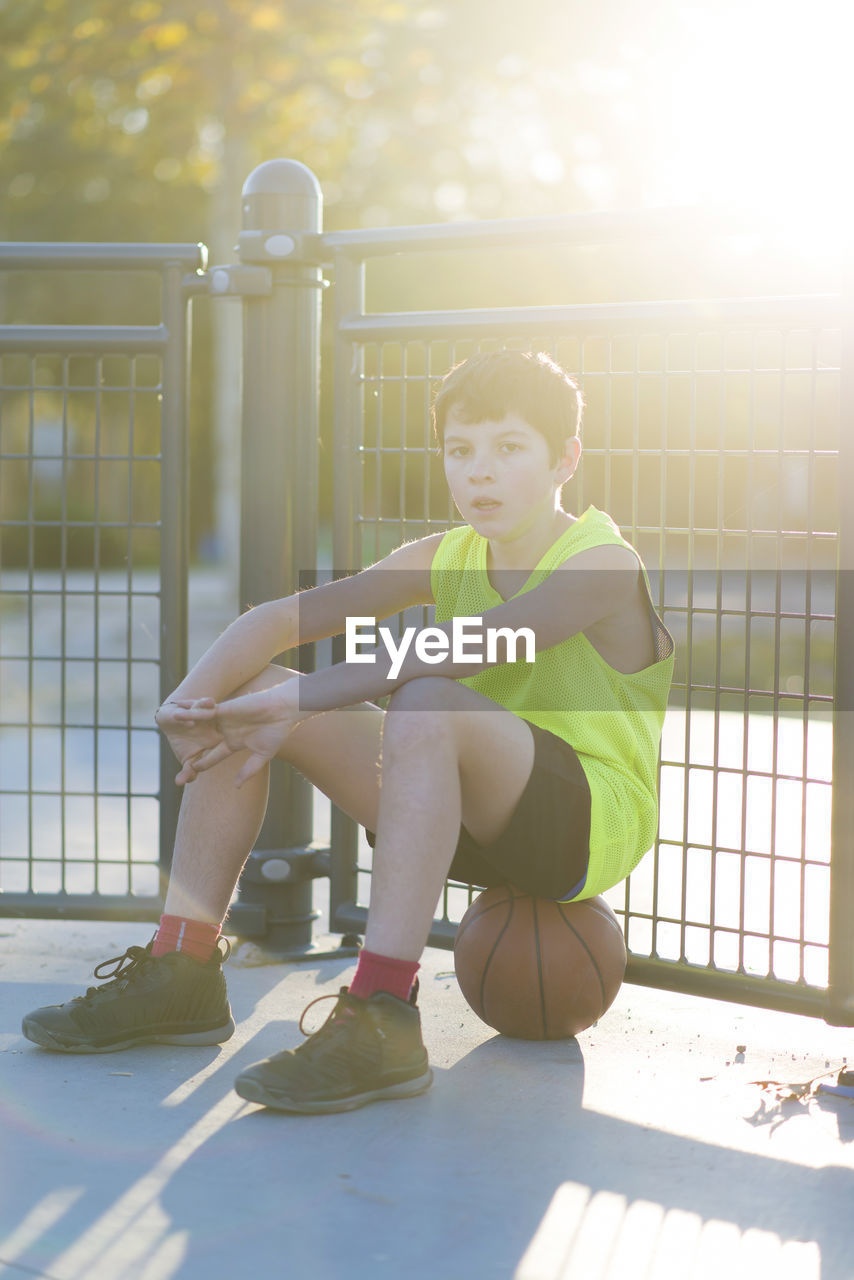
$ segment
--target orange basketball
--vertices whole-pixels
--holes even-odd
[[[459,924],[454,947],[455,968],[461,990],[469,1005],[482,1020],[506,1036],[540,1040],[569,1038],[592,1025],[612,1004],[623,980],[627,959],[624,937],[615,913],[601,896],[567,904],[526,895],[507,885],[484,890],[474,901]]]

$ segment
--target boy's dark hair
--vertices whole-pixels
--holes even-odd
[[[549,444],[553,463],[562,457],[565,439],[574,435],[580,436],[583,400],[580,390],[568,373],[544,352],[501,351],[473,356],[452,368],[442,381],[432,404],[431,420],[439,447],[443,448],[447,416],[452,409],[462,422],[500,421],[510,412],[516,413],[545,437]]]

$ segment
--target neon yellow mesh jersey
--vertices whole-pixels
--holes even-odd
[[[674,663],[674,643],[652,604],[646,571],[638,557],[647,589],[657,660],[633,675],[620,672],[610,666],[581,632],[538,654],[533,665],[521,661],[500,665],[460,680],[512,712],[569,742],[578,754],[591,790],[590,860],[585,885],[575,897],[582,900],[603,892],[628,876],[655,841],[658,821],[657,768],[661,734]],[[431,575],[437,623],[459,616],[475,616],[503,602],[486,575],[488,541],[467,525],[447,532],[434,555]],[[549,548],[517,595],[541,583],[545,575],[577,553],[602,544],[620,544],[636,553],[609,516],[591,505]]]

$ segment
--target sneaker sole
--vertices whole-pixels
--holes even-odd
[[[228,1040],[236,1029],[232,1018],[221,1027],[202,1031],[171,1034],[153,1034],[132,1037],[123,1041],[102,1045],[84,1042],[74,1042],[59,1037],[31,1019],[24,1019],[22,1026],[23,1035],[32,1042],[43,1048],[64,1053],[91,1054],[115,1052],[144,1044],[162,1044],[195,1047],[213,1046]]]
[[[352,1111],[374,1101],[405,1099],[425,1092],[430,1088],[433,1078],[432,1070],[428,1069],[426,1073],[414,1079],[347,1098],[328,1101],[296,1101],[285,1096],[276,1094],[268,1090],[261,1081],[249,1076],[237,1077],[234,1087],[239,1096],[248,1101],[259,1103],[273,1109],[291,1113],[308,1114],[321,1114]]]

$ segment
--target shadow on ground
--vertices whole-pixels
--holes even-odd
[[[816,1240],[821,1252],[821,1280],[851,1280],[851,1260],[831,1207],[854,1203],[854,1172],[838,1167],[815,1169],[676,1136],[583,1110],[584,1061],[577,1041],[533,1045],[491,1036],[437,1075],[434,1089],[420,1098],[327,1117],[290,1117],[241,1103],[229,1086],[241,1067],[298,1038],[293,1022],[270,1023],[237,1049],[183,1051],[154,1046],[115,1056],[71,1060],[25,1048],[14,1096],[6,1098],[3,1214],[13,1257],[2,1247],[0,1257],[19,1272],[63,1279],[197,1277],[220,1280],[240,1272],[321,1280],[347,1276],[434,1277],[450,1280],[512,1276],[557,1188],[566,1181],[624,1196],[627,1208],[639,1201],[774,1234],[781,1240]],[[38,1161],[38,1199],[32,1200],[33,1168],[14,1172],[20,1162]],[[273,970],[268,993],[281,978]]]

